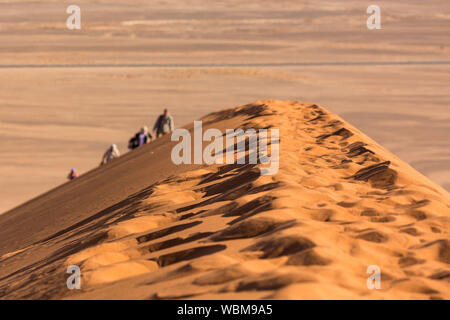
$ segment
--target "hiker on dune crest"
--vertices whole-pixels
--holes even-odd
[[[153,128],[153,131],[156,132],[156,138],[158,138],[172,132],[174,129],[174,122],[173,118],[169,113],[167,109],[164,109],[164,112],[158,118]]]
[[[101,161],[100,166],[104,165],[108,163],[114,159],[120,157],[120,153],[116,145],[114,144],[112,144],[107,150],[104,154]]]
[[[153,137],[152,136],[148,131],[148,128],[145,126],[143,126],[140,131],[134,137],[130,139],[129,143],[128,148],[132,150],[137,148],[151,141]]]

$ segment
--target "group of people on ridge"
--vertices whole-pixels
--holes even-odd
[[[157,119],[154,125],[153,130],[154,135],[155,133],[155,138],[158,138],[170,133],[174,130],[174,122],[173,118],[169,113],[167,109],[164,109],[164,112]],[[152,141],[153,140],[153,136],[149,131],[147,126],[143,126],[138,133],[135,134],[129,141],[128,145],[128,149],[133,150]],[[120,152],[116,144],[112,144],[106,151],[103,156],[101,161],[100,166],[104,165],[108,163],[114,159],[120,157]],[[75,168],[72,168],[68,176],[69,181],[77,178],[78,174]]]

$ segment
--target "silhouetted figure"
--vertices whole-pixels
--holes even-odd
[[[174,122],[173,118],[169,113],[167,109],[164,109],[164,113],[160,115],[155,123],[154,128],[153,126],[153,131],[156,132],[156,138],[160,138],[159,137],[167,134],[172,132],[174,129]]]

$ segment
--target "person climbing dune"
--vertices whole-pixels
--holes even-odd
[[[77,178],[78,178],[79,174],[78,176],[78,173],[75,168],[72,168],[68,176],[66,177],[70,180],[73,180]]]
[[[114,159],[120,157],[120,153],[117,146],[118,145],[112,144],[107,150],[104,154],[101,161],[100,166],[104,165],[108,163]]]
[[[132,138],[129,141],[129,143],[128,148],[132,150],[137,148],[151,141],[153,137],[152,136],[148,131],[148,128],[144,125],[139,132]]]
[[[160,115],[154,125],[153,130],[156,134],[156,138],[158,138],[172,132],[174,129],[174,122],[173,118],[169,113],[167,109],[164,109],[164,113]]]

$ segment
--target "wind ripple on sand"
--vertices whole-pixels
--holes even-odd
[[[73,240],[63,253],[64,267],[75,264],[82,267],[83,291],[76,294],[62,290],[52,291],[38,279],[32,284],[42,289],[31,293],[32,297],[174,299],[178,298],[219,299],[235,298],[308,299],[449,299],[450,249],[449,233],[450,221],[450,198],[447,192],[427,179],[343,120],[317,105],[295,102],[262,101],[237,108],[214,113],[202,119],[206,124],[235,119],[235,127],[252,128],[279,127],[281,160],[278,175],[260,176],[260,165],[222,165],[208,166],[171,177],[150,186],[113,209],[101,222],[91,221],[69,234],[61,234],[50,242],[64,238]],[[382,290],[369,290],[366,285],[367,266],[378,265],[382,272]],[[0,281],[4,296],[20,294],[5,284],[17,275]],[[57,277],[57,267],[45,273],[47,277]],[[43,273],[44,267],[33,269],[35,274]],[[19,292],[23,295],[28,287],[24,285]],[[79,247],[80,240],[87,244]]]

